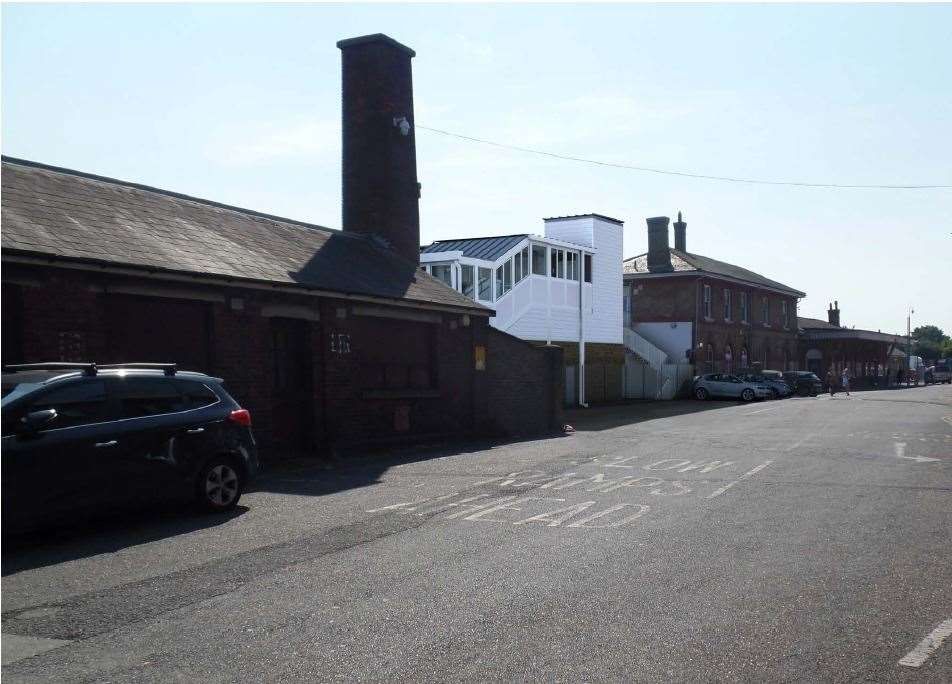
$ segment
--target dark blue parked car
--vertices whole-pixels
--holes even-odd
[[[189,497],[207,511],[227,511],[236,505],[244,488],[259,468],[250,415],[224,390],[221,380],[200,373],[178,372],[172,364],[128,364],[120,367],[56,363],[6,366],[2,378],[2,517],[4,530],[19,531],[38,526],[65,515],[111,507],[139,506],[159,499]]]

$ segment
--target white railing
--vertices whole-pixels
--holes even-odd
[[[626,348],[641,358],[646,362],[654,369],[660,371],[665,365],[670,363],[669,355],[630,328],[626,327],[624,330],[624,343]]]
[[[531,293],[532,277],[525,277],[513,286],[503,297],[507,297],[511,296],[512,306],[512,310],[507,321],[500,325],[496,325],[498,329],[507,332],[531,309],[538,305],[533,300]],[[530,287],[530,295],[528,301],[520,308],[516,310],[516,299],[515,295],[517,288]]]

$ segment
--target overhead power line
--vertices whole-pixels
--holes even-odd
[[[497,142],[416,124],[416,128],[446,136],[490,146],[558,159],[607,167],[650,173],[716,181],[764,185],[848,189],[883,189],[906,190],[937,189],[952,189],[952,185],[915,185],[893,184],[841,184],[766,180],[702,174],[645,167],[628,164],[609,162],[561,154]]]

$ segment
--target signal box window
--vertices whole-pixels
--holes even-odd
[[[545,256],[546,250],[545,246],[539,245],[532,245],[532,274],[539,275],[546,275],[545,260]]]

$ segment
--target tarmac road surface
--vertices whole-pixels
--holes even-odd
[[[729,402],[672,402],[599,408],[572,415],[574,435],[466,449],[423,449],[361,459],[334,469],[304,466],[266,475],[234,515],[195,517],[162,511],[36,538],[2,553],[3,681],[89,681],[546,680],[569,681],[952,681],[952,389],[949,385],[744,404]]]

